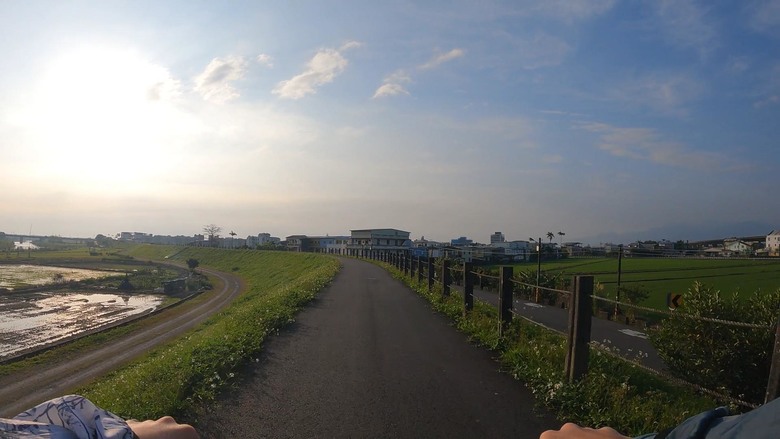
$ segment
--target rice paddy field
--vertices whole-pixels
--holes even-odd
[[[727,258],[721,259],[699,258],[648,258],[624,257],[622,261],[621,285],[625,287],[640,285],[649,290],[650,296],[642,305],[660,309],[666,309],[666,294],[671,293],[681,293],[689,289],[696,281],[712,287],[726,294],[737,292],[747,294],[756,291],[774,291],[780,288],[780,259],[747,259]],[[563,260],[542,262],[542,270],[551,274],[560,273],[564,276],[572,276],[578,274],[593,275],[598,286],[598,295],[610,298],[615,298],[618,275],[618,258],[571,258]],[[515,270],[536,270],[536,263],[515,264]]]

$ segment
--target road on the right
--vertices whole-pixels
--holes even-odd
[[[659,371],[668,372],[667,367],[648,338],[647,333],[639,328],[604,319],[592,318],[591,341],[599,343],[619,355],[628,359],[636,361],[643,365]],[[534,303],[529,300],[515,299],[513,308],[515,313],[546,327],[565,334],[568,330],[568,309]],[[479,290],[475,288],[474,293],[475,298],[498,307],[498,292]],[[452,285],[457,289],[463,288]]]

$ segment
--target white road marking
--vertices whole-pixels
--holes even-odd
[[[645,333],[629,329],[622,329],[618,331],[620,332],[627,335],[640,338],[647,339],[648,337]]]
[[[542,308],[545,306],[539,304],[528,302],[529,303],[524,303],[525,306],[528,306],[536,308]]]

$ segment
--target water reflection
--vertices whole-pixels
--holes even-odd
[[[0,358],[7,357],[34,347],[46,345],[137,314],[152,311],[161,304],[163,297],[152,295],[135,295],[104,293],[84,293],[41,293],[0,295]]]

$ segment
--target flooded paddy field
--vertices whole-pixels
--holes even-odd
[[[101,285],[86,286],[82,283],[103,279],[103,283],[109,283],[125,270],[100,270],[47,266],[12,264],[0,264],[0,360],[16,356],[55,343],[69,339],[154,310],[161,305],[166,295],[143,292],[124,292]],[[164,277],[169,274],[156,269],[155,274]],[[151,283],[159,285],[156,276]]]
[[[0,264],[0,288],[4,288],[10,290],[39,286],[43,286],[74,281],[80,281],[88,279],[98,279],[118,275],[122,272],[99,270],[94,270],[78,268],[70,268],[50,266],[45,266],[18,264]]]
[[[83,334],[87,332],[136,315],[153,311],[162,303],[164,296],[145,294],[131,294],[96,292],[70,292],[45,292],[6,294],[0,295],[0,360]]]

